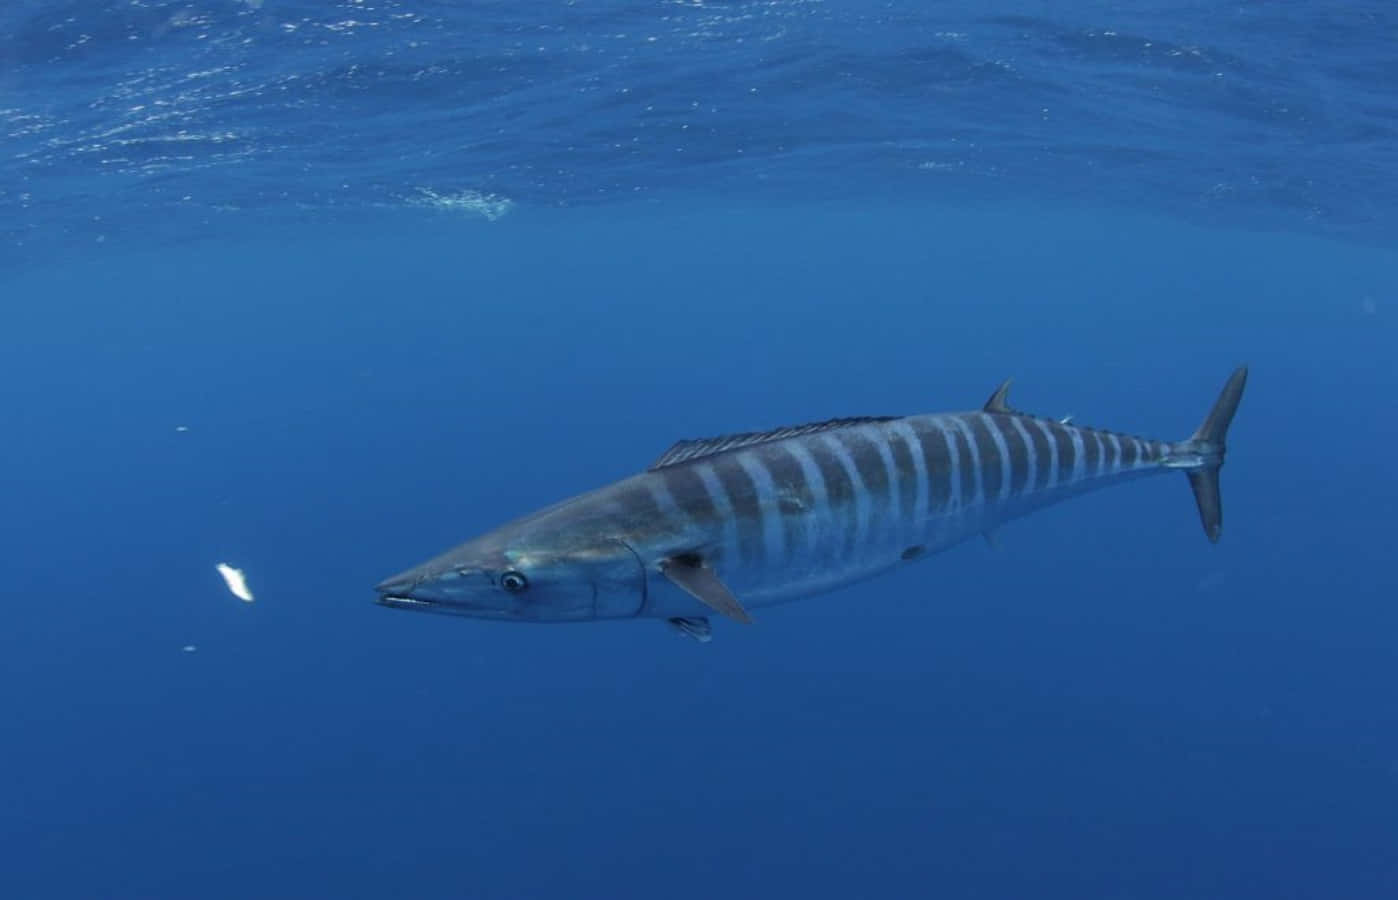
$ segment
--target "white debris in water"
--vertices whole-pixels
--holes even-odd
[[[480,215],[489,221],[495,221],[510,211],[514,204],[512,200],[503,196],[470,190],[444,194],[425,188],[418,188],[418,196],[403,198],[409,205],[430,207],[442,210],[474,213]]]
[[[182,651],[185,653],[193,653],[197,651],[197,645],[191,644],[187,644],[182,647]]]
[[[184,425],[179,425],[174,428],[177,433],[183,433],[189,431],[189,427]]]
[[[226,584],[229,591],[236,597],[245,602],[250,603],[254,601],[254,596],[248,586],[244,572],[225,563],[219,563],[216,567]]]

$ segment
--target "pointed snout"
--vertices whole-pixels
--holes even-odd
[[[387,578],[375,585],[377,595],[376,602],[380,605],[392,608],[409,609],[436,609],[441,599],[432,589],[432,584],[419,567]]]
[[[377,584],[374,589],[378,595],[378,602],[387,605],[395,605],[395,601],[410,600],[421,602],[435,602],[440,599],[434,589],[434,577],[440,573],[425,565],[421,565],[386,578]]]
[[[458,568],[446,567],[432,561],[384,579],[375,586],[379,604],[394,606],[417,606],[445,604],[460,605],[468,602],[473,590],[492,585],[488,577],[471,578],[472,572]]]
[[[390,594],[406,594],[418,583],[419,579],[413,570],[397,574],[387,578],[375,585],[374,590],[381,595]]]

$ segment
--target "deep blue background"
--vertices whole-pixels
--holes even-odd
[[[975,177],[944,194],[905,188],[897,169],[853,167],[836,107],[860,111],[859,99],[794,87],[783,108],[811,104],[807,137],[840,160],[773,152],[754,164],[689,168],[645,153],[618,170],[576,166],[578,179],[505,186],[514,163],[455,176],[454,189],[497,190],[516,202],[505,217],[488,220],[384,199],[410,195],[416,178],[392,165],[375,168],[394,123],[452,105],[431,94],[316,145],[158,171],[109,172],[68,150],[0,169],[8,205],[0,380],[5,625],[0,629],[0,888],[6,897],[1390,897],[1398,890],[1398,610],[1390,539],[1398,261],[1377,218],[1346,234],[1346,243],[1318,233],[1333,225],[1260,198],[1235,219],[1201,223],[1161,198],[1189,167],[1156,170],[1134,182],[1151,202],[1126,210],[1131,178],[1106,186],[1071,169],[1029,172],[1035,195],[970,202]],[[388,611],[371,604],[376,580],[518,513],[642,468],[674,439],[830,417],[976,407],[1005,376],[1016,377],[1015,404],[1044,414],[1173,439],[1187,434],[1234,364],[1253,371],[1223,474],[1226,531],[1211,547],[1181,478],[1160,477],[1048,510],[1005,529],[997,552],[975,543],[843,592],[763,612],[751,629],[717,622],[714,642],[698,646],[656,623],[518,627]],[[10,30],[38,48],[13,78],[11,127],[26,102],[81,108],[94,60],[54,60],[40,46],[48,9]],[[870,39],[821,4],[718,5],[755,42],[739,15],[768,9],[806,42],[788,51]],[[693,52],[609,60],[597,78],[677,79],[687,65],[710,75],[746,62]],[[398,188],[354,188],[351,215],[294,173],[326,174],[332,147]],[[269,109],[196,107],[229,130],[274,131]],[[215,37],[250,17],[283,15],[272,2],[204,11]],[[246,569],[258,599],[243,605],[226,593],[212,566],[223,559]],[[220,220],[230,180],[259,184],[262,200]],[[488,39],[463,20],[439,20],[437,47]],[[171,73],[200,62],[198,43],[158,45]],[[1188,6],[1152,11],[1175,29],[1209,31]],[[629,16],[697,15],[694,5],[622,4]],[[905,12],[887,34],[936,33],[946,25]],[[462,150],[456,139],[417,132],[425,156]],[[587,118],[524,128],[545,144]],[[724,119],[736,134],[782,127],[757,119]],[[1365,206],[1335,182],[1328,209]],[[247,71],[200,76],[231,91]],[[102,131],[61,119],[74,142]],[[1087,75],[1064,76],[1067,97],[1087,90]],[[1342,67],[1343,40],[1314,68]],[[1314,86],[1315,106],[1350,102]]]

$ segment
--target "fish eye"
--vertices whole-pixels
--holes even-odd
[[[502,588],[508,592],[513,593],[517,593],[523,591],[528,585],[528,581],[524,574],[515,570],[507,570],[500,575],[499,582]]]

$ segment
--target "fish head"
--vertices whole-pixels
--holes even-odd
[[[554,622],[633,617],[643,610],[646,594],[646,574],[639,557],[624,541],[602,535],[563,535],[526,527],[508,528],[465,543],[425,563],[387,579],[376,586],[379,604],[389,607],[496,620]]]

